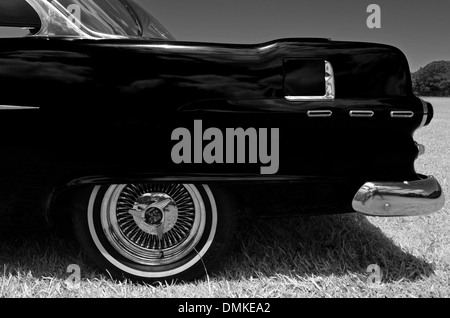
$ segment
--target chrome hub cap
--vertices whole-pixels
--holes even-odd
[[[137,198],[132,207],[128,212],[132,216],[134,221],[139,228],[146,233],[158,236],[159,239],[162,239],[164,233],[169,232],[174,226],[178,218],[178,209],[176,204],[170,196],[164,193],[145,193],[145,194]]]
[[[111,185],[105,194],[101,209],[101,224],[106,237],[114,249],[129,260],[146,265],[163,265],[172,263],[182,258],[191,252],[201,237],[205,226],[205,208],[202,198],[195,185],[183,184],[154,184]]]

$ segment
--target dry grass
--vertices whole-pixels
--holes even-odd
[[[0,239],[0,297],[220,297],[266,297],[437,297],[450,297],[450,210],[449,206],[450,192],[450,99],[432,99],[437,114],[431,125],[417,132],[415,137],[417,141],[426,145],[428,151],[416,163],[418,172],[435,175],[441,183],[448,199],[443,210],[430,216],[388,219],[365,217],[358,214],[267,220],[258,220],[241,225],[234,248],[224,260],[221,270],[204,280],[186,284],[150,286],[114,281],[84,262],[76,242],[55,235],[43,233],[24,236],[7,236]],[[82,279],[79,288],[71,288],[66,282],[68,264],[80,264]],[[371,263],[381,266],[383,277],[381,284],[373,286],[367,283],[368,275],[366,269]]]

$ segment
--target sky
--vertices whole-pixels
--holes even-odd
[[[296,0],[137,0],[175,36],[176,40],[224,43],[260,43],[286,37],[321,37],[337,40],[373,42],[393,45],[401,49],[408,58],[411,70],[415,71],[432,61],[441,60],[450,60],[450,0]],[[366,22],[371,13],[367,13],[367,7],[371,4],[378,4],[381,10],[381,28],[368,28]],[[0,37],[19,35],[22,31],[0,28]]]

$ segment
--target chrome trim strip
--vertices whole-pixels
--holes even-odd
[[[328,110],[318,110],[314,111],[308,111],[307,113],[308,117],[331,117],[332,115],[332,111]]]
[[[357,110],[353,110],[349,112],[350,117],[372,117],[374,116],[374,112],[372,111]]]
[[[35,109],[39,109],[39,107],[27,106],[22,106],[4,105],[0,105],[0,110],[18,110]]]
[[[438,211],[444,206],[445,200],[444,194],[441,187],[436,179],[432,176],[420,176],[424,179],[414,181],[394,182],[367,182],[361,187],[355,195],[352,202],[352,206],[355,211],[372,216],[412,216],[427,215]]]
[[[428,104],[422,99],[419,100],[421,101],[423,108],[423,117],[420,125],[419,128],[424,127],[426,122],[428,118],[428,113],[429,109],[428,108]]]
[[[285,96],[285,99],[289,101],[326,101],[330,100],[331,101],[335,99],[335,88],[334,71],[332,65],[329,61],[325,60],[325,96]]]
[[[391,115],[392,118],[412,118],[414,116],[414,112],[410,111],[391,111],[390,115]]]

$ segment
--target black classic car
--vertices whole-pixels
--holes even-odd
[[[25,37],[0,39],[0,133],[2,137],[0,163],[0,227],[6,230],[29,230],[56,227],[70,220],[81,246],[94,263],[115,277],[144,281],[187,280],[200,277],[220,260],[230,243],[243,206],[251,207],[255,216],[278,216],[301,214],[361,213],[374,216],[408,216],[423,215],[438,211],[445,204],[442,190],[435,178],[415,173],[414,162],[425,149],[412,138],[416,130],[429,124],[433,116],[433,106],[413,95],[408,63],[403,53],[395,47],[379,44],[335,41],[319,38],[289,38],[253,45],[179,42],[157,21],[133,0],[1,0],[0,5],[0,25],[26,28],[30,33]]]

